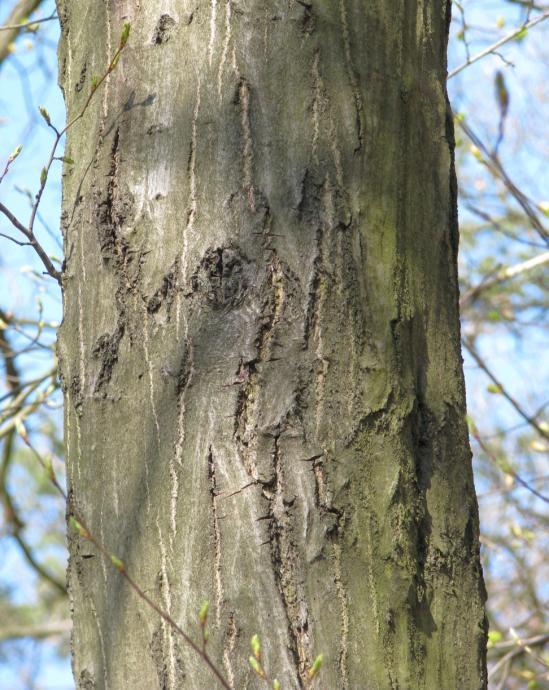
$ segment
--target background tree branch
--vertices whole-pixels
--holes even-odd
[[[5,26],[12,27],[0,32],[0,69],[5,59],[10,53],[10,46],[16,39],[19,34],[25,27],[20,26],[39,6],[43,0],[19,0],[5,22]]]

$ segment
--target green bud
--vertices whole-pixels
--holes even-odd
[[[265,678],[265,673],[258,661],[254,656],[250,656],[249,659],[249,663],[254,672],[261,678]]]
[[[125,22],[123,26],[123,29],[120,38],[119,49],[125,48],[124,47],[128,40],[131,26],[129,22]]]
[[[518,32],[514,39],[515,41],[520,42],[521,42],[526,38],[528,31],[525,27],[522,30]]]
[[[316,657],[316,658],[309,670],[308,673],[309,678],[312,679],[316,676],[321,667],[323,659],[323,655],[321,654]]]
[[[74,165],[75,163],[75,162],[71,157],[65,156],[63,156],[59,159],[63,162],[70,165]]]
[[[91,89],[93,93],[97,88],[98,84],[98,77],[97,75],[93,75],[92,77],[91,84]]]
[[[49,114],[47,110],[44,106],[39,106],[39,111],[43,118],[49,126],[50,124],[51,126],[51,119]]]
[[[207,620],[209,608],[209,601],[205,599],[201,605],[198,616],[199,618],[200,623],[203,627],[205,625]]]
[[[43,167],[41,171],[40,178],[40,184],[43,186],[45,183],[47,179],[47,171],[45,167]]]
[[[53,481],[56,479],[51,457],[47,457],[44,461],[46,472],[50,480]]]
[[[469,431],[472,433],[476,433],[477,429],[476,425],[473,419],[470,415],[466,415],[466,420],[468,427]]]
[[[494,644],[501,641],[503,639],[503,635],[500,631],[494,630],[495,631],[490,631],[488,634],[488,642]]]
[[[22,422],[20,418],[16,418],[15,425],[16,430],[20,437],[27,443],[29,442],[28,435],[25,427],[23,422]]]
[[[18,157],[22,150],[23,147],[20,143],[14,150],[10,155],[8,158],[8,162],[12,162],[13,161]]]
[[[503,74],[499,69],[495,76],[495,83],[496,95],[501,113],[505,116],[507,112],[509,105],[510,97],[505,83],[505,79]]]
[[[539,208],[545,216],[549,217],[549,202],[545,201],[543,201],[538,204]]]
[[[87,539],[88,533],[84,528],[76,519],[73,515],[69,517],[69,522],[72,528],[79,533],[80,536]]]
[[[279,681],[276,679],[274,679],[273,682],[273,690],[279,690],[281,689],[281,685]]]
[[[471,145],[470,147],[470,151],[471,153],[477,160],[482,161],[483,155],[482,157],[482,153],[479,148],[475,145]]]
[[[257,634],[254,634],[250,641],[251,647],[254,657],[258,660],[260,659],[261,655],[261,649],[260,640]]]
[[[110,557],[112,563],[120,572],[124,572],[125,568],[123,562],[114,555],[112,553]]]

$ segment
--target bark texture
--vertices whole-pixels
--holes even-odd
[[[84,119],[69,134],[66,153],[77,162],[64,172],[65,314],[59,344],[66,404],[66,448],[71,500],[101,540],[125,562],[138,581],[187,631],[195,629],[201,599],[211,600],[211,652],[234,688],[262,688],[247,666],[250,635],[261,634],[265,665],[286,690],[305,687],[306,670],[319,651],[326,659],[315,688],[326,690],[477,690],[484,687],[484,592],[479,561],[478,521],[467,435],[458,317],[456,188],[453,169],[453,129],[445,92],[448,9],[447,2],[386,0],[58,0],[62,29],[60,76],[70,118],[76,114],[116,48],[123,21],[132,22],[131,44]],[[71,535],[69,581],[74,617],[74,673],[79,688],[203,689],[216,687],[207,669],[131,591],[91,545]]]

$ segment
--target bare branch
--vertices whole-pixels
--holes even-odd
[[[549,640],[549,635],[540,635],[527,641],[522,641],[522,642],[514,640],[512,643],[512,649],[496,663],[494,667],[489,671],[488,678],[490,679],[495,676],[499,669],[504,666],[514,658],[528,651],[527,647],[543,645]]]
[[[9,219],[13,226],[25,236],[40,258],[45,267],[48,274],[54,278],[61,287],[62,285],[62,275],[54,266],[51,260],[34,234],[34,224],[38,213],[38,209],[48,180],[50,170],[54,160],[59,159],[56,155],[57,148],[63,135],[77,122],[83,117],[95,93],[117,66],[120,56],[127,43],[130,30],[130,24],[125,22],[118,46],[103,75],[98,79],[94,78],[90,92],[80,112],[60,130],[51,124],[50,117],[45,108],[41,107],[39,111],[55,134],[55,139],[51,149],[49,158],[47,163],[42,169],[40,177],[40,185],[33,202],[28,226],[24,225],[6,206],[0,203],[0,211]],[[20,147],[10,157],[0,180],[6,175],[10,164],[20,151]]]
[[[449,73],[447,78],[450,79],[455,76],[467,67],[488,55],[496,52],[501,46],[514,39],[523,32],[542,22],[549,17],[549,11],[546,11],[541,15],[530,21],[522,25],[498,41],[467,60]]]
[[[106,560],[112,564],[125,580],[138,597],[143,601],[163,619],[205,663],[225,690],[234,690],[232,686],[227,682],[220,671],[205,650],[192,639],[175,621],[172,617],[150,598],[130,575],[123,562],[111,553],[106,547],[88,528],[84,520],[76,511],[66,492],[57,479],[51,466],[44,459],[32,444],[24,428],[19,425],[18,431],[22,439],[35,456],[39,463],[46,472],[50,481],[64,499],[67,506],[67,510],[72,525],[78,532],[80,537],[92,543]]]
[[[27,562],[38,575],[44,580],[50,584],[64,596],[67,596],[68,593],[65,585],[43,567],[36,559],[31,548],[26,542],[20,534],[22,528],[15,528],[12,535],[20,548]],[[13,501],[10,506],[13,510]]]
[[[57,621],[57,622],[28,625],[9,625],[5,627],[0,627],[0,641],[4,641],[25,638],[43,638],[62,635],[70,632],[72,627],[72,622],[68,620]]]
[[[512,397],[495,376],[475,349],[471,342],[462,338],[462,343],[478,365],[492,381],[498,389],[501,395],[507,399],[521,417],[526,421],[544,438],[549,440],[549,433],[538,423],[536,419],[527,413],[513,396]]]
[[[20,0],[15,6],[6,21],[6,26],[11,27],[0,33],[0,66],[10,53],[10,47],[17,37],[22,28],[21,25],[31,13],[33,13],[43,0]]]
[[[8,489],[8,475],[13,456],[13,452],[15,429],[13,428],[5,437],[2,452],[2,458],[0,468],[0,501],[3,505],[5,518],[11,525],[11,534],[19,546],[26,560],[37,574],[64,595],[68,594],[65,585],[61,582],[38,562],[31,548],[21,534],[25,524]],[[21,380],[19,371],[15,360],[15,356],[3,327],[0,331],[0,352],[4,360],[6,385],[12,395],[16,396],[21,387]],[[6,314],[0,308],[0,318],[5,324],[9,320]]]
[[[47,273],[56,280],[59,285],[61,285],[61,274],[55,267],[46,252],[36,238],[31,230],[24,226],[10,210],[1,203],[0,204],[0,212],[4,214],[16,229],[18,230],[28,239],[29,243],[37,253],[46,269]]]
[[[509,467],[506,467],[503,471],[513,477],[517,483],[534,495],[546,503],[549,503],[549,499],[543,494],[535,489],[531,484],[532,483],[525,480],[517,473]],[[485,453],[496,465],[500,464],[497,458],[482,438],[476,429],[472,428],[471,434]]]
[[[509,214],[504,218],[498,220],[494,218],[488,213],[480,209],[471,203],[466,203],[465,207],[475,215],[487,222],[487,226],[502,234],[517,243],[536,248],[537,249],[545,249],[546,243],[543,244],[525,239],[517,234],[503,227],[502,222],[508,218],[515,226],[519,226],[524,220],[520,215],[514,214]],[[465,192],[462,196],[467,199]]]
[[[31,242],[27,242],[19,241],[7,234],[0,232],[0,236],[5,238],[6,239],[11,241],[17,245],[20,246],[31,246]]]
[[[0,25],[0,32],[5,31],[9,31],[21,29],[57,19],[58,19],[58,15],[54,13],[48,17],[34,20],[31,20],[17,24],[9,25]]]
[[[466,135],[482,153],[483,157],[482,161],[496,178],[501,180],[505,186],[512,195],[528,217],[533,227],[544,241],[546,245],[549,244],[549,235],[540,220],[529,199],[513,182],[503,167],[498,157],[488,150],[482,141],[465,121],[461,119],[457,119],[458,125]]]
[[[467,291],[460,300],[460,307],[464,307],[467,303],[472,301],[477,298],[482,293],[495,285],[506,281],[516,276],[527,272],[544,265],[549,262],[549,251],[521,263],[503,268],[496,272],[493,276],[489,277],[476,286]]]

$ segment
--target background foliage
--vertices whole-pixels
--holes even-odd
[[[524,0],[464,0],[455,2],[449,52],[450,94],[455,114],[461,226],[460,270],[463,341],[475,475],[481,513],[483,563],[489,598],[490,633],[489,648],[490,680],[492,689],[549,688],[548,657],[544,650],[549,634],[545,618],[548,575],[544,557],[547,552],[549,426],[546,420],[545,335],[547,295],[543,278],[549,255],[546,219],[549,214],[546,161],[547,84],[544,73],[548,61],[548,7]],[[52,462],[56,474],[63,482],[62,401],[56,376],[55,333],[61,314],[60,291],[22,235],[0,214],[0,570],[0,686],[15,690],[71,688],[68,635],[70,627],[64,572],[66,562],[64,504],[18,432],[23,421],[35,448]],[[52,122],[61,130],[65,111],[56,80],[56,47],[59,31],[53,0],[1,0],[0,13],[0,173],[19,143],[23,148],[0,185],[0,202],[21,219],[29,214],[52,143],[52,132],[37,106],[45,106]],[[61,262],[62,240],[59,229],[61,162],[53,163],[36,219],[35,234],[58,270]]]

